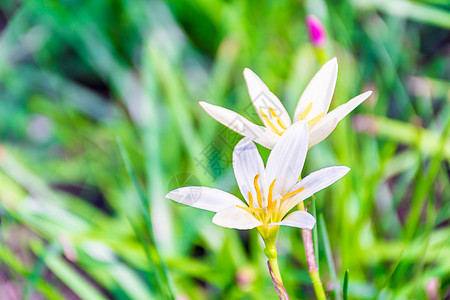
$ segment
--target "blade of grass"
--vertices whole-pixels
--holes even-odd
[[[319,250],[318,233],[317,222],[316,225],[312,230],[313,245],[314,249],[314,253],[316,261],[316,265],[319,272],[320,269],[319,262]],[[311,199],[311,212],[313,216],[317,219],[316,204],[316,200],[315,196],[312,196]]]
[[[437,174],[440,169],[441,161],[444,156],[444,152],[450,145],[448,137],[450,130],[450,119],[448,119],[436,146],[436,154],[431,161],[427,176],[422,176],[425,174],[418,174],[414,190],[414,195],[412,200],[411,207],[406,223],[406,237],[412,238],[413,235],[417,228],[418,222],[419,224],[420,215],[425,206],[426,196],[431,190]]]
[[[348,291],[349,275],[349,270],[346,270],[344,278],[343,287],[343,300],[347,300],[348,298]]]
[[[447,136],[440,136],[434,132],[408,123],[380,116],[372,116],[359,114],[355,119],[356,130],[371,134],[401,143],[417,147],[422,153],[433,156],[437,156],[443,150],[442,156],[450,160],[450,138]]]
[[[324,219],[322,214],[318,217],[319,221],[320,233],[322,238],[322,242],[324,246],[325,252],[325,256],[328,267],[333,283],[334,291],[337,299],[340,299],[341,297],[340,283],[337,277],[335,266],[333,259],[332,252],[326,227]]]
[[[30,243],[31,248],[36,255],[41,257],[46,266],[65,284],[76,294],[82,299],[91,300],[105,300],[108,299],[95,288],[63,259],[59,255],[60,253],[55,245],[51,245],[49,249],[46,250],[42,242],[38,240],[35,240]]]
[[[133,229],[134,232],[140,243],[141,243],[145,253],[147,259],[149,264],[149,270],[152,270],[154,267],[151,251],[149,248],[147,240],[143,233],[136,225],[133,221],[131,217],[132,216],[127,216],[128,220]],[[157,286],[157,281],[155,272],[150,272],[150,279],[153,283],[154,286]],[[160,292],[159,289],[158,292]]]
[[[157,237],[161,251],[172,253],[179,246],[175,244],[173,226],[174,222],[168,201],[161,201],[166,193],[164,185],[165,174],[162,166],[164,150],[161,144],[162,136],[162,131],[166,126],[165,121],[158,112],[158,101],[161,97],[155,69],[151,61],[150,53],[144,48],[141,55],[142,59],[141,76],[142,95],[141,96],[146,109],[142,113],[145,119],[139,127],[140,135],[142,138],[144,154],[144,166],[147,178],[152,178],[148,181],[147,188],[147,194],[150,201],[149,205],[153,208],[154,212],[152,216],[153,221],[157,222],[158,226],[155,230],[155,236]]]
[[[386,0],[382,1],[376,0],[371,0],[369,1],[354,1],[355,4],[363,8],[379,10],[388,14],[403,18],[409,18],[413,20],[434,25],[448,29],[450,28],[450,15],[447,10],[438,8],[431,5],[422,4],[417,2],[413,2],[401,0]]]
[[[437,174],[440,169],[441,160],[442,158],[446,139],[448,136],[450,129],[450,118],[442,131],[439,150],[436,156],[433,157],[428,168],[428,173],[425,177],[422,171],[418,173],[411,204],[411,208],[406,222],[405,235],[405,240],[410,243],[407,247],[412,248],[411,244],[416,234],[420,234],[424,236],[424,241],[420,246],[422,249],[420,254],[416,260],[415,271],[411,273],[411,268],[407,262],[400,265],[396,268],[396,278],[404,278],[410,273],[416,274],[410,281],[410,286],[412,286],[409,297],[411,297],[417,289],[417,284],[421,279],[421,274],[424,274],[425,258],[429,248],[429,243],[431,235],[432,227],[434,223],[434,219],[428,219],[425,225],[420,227],[420,233],[419,230],[420,215],[427,205],[426,201],[428,198],[432,199],[434,195],[432,189]],[[430,197],[426,197],[428,193]]]
[[[22,262],[11,250],[1,243],[0,244],[0,261],[2,262],[12,270],[18,273],[22,276],[26,277],[31,276],[32,272]],[[54,300],[62,300],[66,298],[50,283],[45,281],[40,277],[33,282],[32,287],[36,290],[43,294],[47,299]],[[27,294],[28,293],[24,292],[23,299],[27,299]],[[0,268],[4,268],[3,266]]]
[[[29,295],[33,288],[34,287],[35,287],[38,280],[38,279],[42,278],[43,273],[45,269],[45,265],[43,260],[39,256],[38,259],[34,264],[33,268],[29,275],[27,276],[27,280],[25,284],[24,285],[24,289],[22,297],[23,300],[28,299]]]
[[[117,137],[117,143],[128,174],[137,192],[144,210],[144,216],[149,232],[150,237],[149,242],[151,245],[150,249],[153,254],[154,259],[152,260],[155,264],[154,267],[158,276],[155,277],[160,281],[164,288],[160,287],[165,295],[166,294],[169,299],[173,299],[173,293],[170,286],[167,275],[165,267],[160,255],[155,241],[151,219],[151,209],[146,195],[141,188],[138,181],[135,173],[131,165],[131,163],[119,137]]]
[[[180,80],[168,60],[164,58],[161,51],[155,47],[148,47],[148,55],[154,66],[156,75],[161,78],[165,78],[160,83],[168,101],[168,105],[174,115],[174,119],[181,133],[181,137],[185,145],[186,150],[189,154],[193,161],[202,151],[203,147],[200,143],[200,139],[197,133],[194,129],[194,122],[193,118],[189,113],[189,109],[186,104],[185,97],[185,93],[181,85]]]

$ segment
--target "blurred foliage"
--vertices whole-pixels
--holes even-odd
[[[321,217],[318,230],[320,272],[331,300],[335,298],[333,282],[342,286],[346,269],[350,275],[344,289],[347,299],[437,299],[450,296],[450,188],[450,117],[450,5],[446,0],[260,1],[65,0],[0,1],[0,299],[166,299],[276,299],[257,232],[228,230],[211,224],[212,214],[175,204],[164,199],[165,192],[181,185],[202,185],[218,187],[239,195],[230,163],[231,152],[239,137],[209,117],[196,103],[201,99],[254,117],[241,73],[245,66],[255,70],[292,112],[302,91],[320,65],[308,40],[304,22],[306,14],[316,14],[328,29],[328,53],[337,57],[340,67],[333,108],[364,90],[375,90],[374,95],[340,124],[331,136],[308,152],[305,174],[324,166],[344,164],[353,170],[340,182],[317,194],[316,209]],[[280,267],[292,299],[314,298],[298,229],[282,228],[279,238]],[[267,149],[259,149],[267,157]]]

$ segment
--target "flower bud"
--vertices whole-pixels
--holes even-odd
[[[310,39],[311,43],[316,47],[321,47],[325,45],[326,41],[326,31],[322,23],[316,16],[312,15],[308,15],[306,18],[306,24]]]

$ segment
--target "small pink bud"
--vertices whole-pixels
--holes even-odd
[[[306,20],[306,24],[310,39],[311,43],[315,46],[318,47],[322,47],[326,42],[326,31],[322,23],[316,16],[312,15],[307,15]]]

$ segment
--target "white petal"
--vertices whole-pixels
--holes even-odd
[[[265,119],[261,116],[260,110],[261,108],[264,113],[278,129],[281,129],[280,125],[277,123],[277,119],[270,115],[269,107],[271,107],[280,118],[284,125],[288,127],[292,124],[289,116],[286,110],[280,100],[269,89],[264,83],[254,72],[247,68],[245,68],[243,73],[247,85],[248,91],[254,107],[258,114],[262,122],[268,127],[270,126]]]
[[[236,206],[232,206],[224,210],[217,212],[214,216],[212,222],[215,224],[223,227],[239,229],[251,229],[256,227],[262,225],[262,223],[252,216],[250,213],[243,209]]]
[[[271,225],[281,225],[294,227],[301,228],[312,229],[314,226],[316,221],[314,217],[314,216],[309,213],[308,212],[299,210],[300,211],[295,211],[290,214],[284,218],[281,222],[273,223],[268,224]]]
[[[262,126],[259,126],[254,124],[242,116],[230,110],[204,102],[199,102],[203,109],[212,117],[219,122],[228,127],[234,131],[242,135],[247,137],[256,142],[267,148],[271,149],[275,144],[279,138],[279,136],[273,132],[273,131]]]
[[[335,166],[331,167],[327,167],[311,173],[307,176],[301,180],[290,189],[289,192],[294,191],[301,188],[306,188],[290,198],[284,202],[280,214],[285,214],[302,201],[310,197],[314,194],[323,189],[329,186],[344,176],[349,172],[350,168],[343,166]]]
[[[344,104],[341,105],[336,108],[327,114],[323,119],[325,119],[324,122],[328,119],[332,119],[336,118],[338,122],[341,120],[358,106],[369,97],[372,93],[371,91],[367,91],[367,92],[361,94],[353,98]]]
[[[324,121],[317,124],[310,129],[309,138],[309,148],[310,148],[315,145],[322,141],[331,134],[331,133],[336,127],[338,122],[337,118],[333,118],[335,119],[325,119]]]
[[[344,104],[339,106],[329,113],[324,117],[316,124],[312,128],[310,134],[310,143],[309,148],[325,139],[335,128],[338,122],[340,121],[353,110],[369,97],[373,92],[369,91],[355,97]]]
[[[280,138],[269,155],[266,168],[266,187],[276,178],[276,182],[275,186],[278,192],[282,195],[288,192],[288,190],[299,180],[308,148],[308,127],[305,121],[295,122],[291,127],[290,126]]]
[[[168,193],[165,198],[175,201],[182,204],[202,209],[216,212],[222,210],[231,206],[240,205],[245,205],[242,201],[233,195],[218,189],[210,188],[206,187],[193,186],[189,187],[184,187],[176,189]]]
[[[315,75],[309,83],[302,94],[297,105],[294,116],[294,121],[298,120],[299,115],[306,109],[311,102],[312,104],[311,109],[304,120],[308,121],[322,113],[326,114],[329,108],[336,84],[338,68],[337,59],[333,58],[323,65],[322,67]]]
[[[247,202],[248,204],[248,193],[249,191],[253,193],[253,196],[255,196],[254,190],[254,180],[255,176],[264,172],[264,164],[262,159],[255,144],[248,138],[244,138],[238,143],[234,149],[233,154],[233,167],[236,179],[241,193]]]

